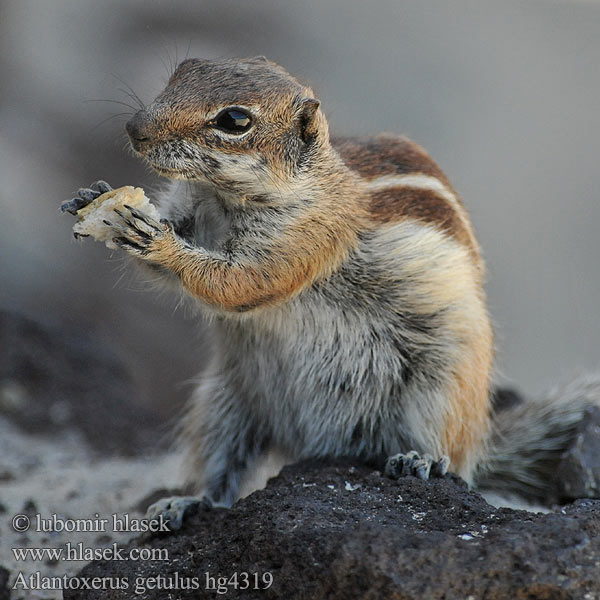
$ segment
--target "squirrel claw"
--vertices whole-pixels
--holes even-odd
[[[102,180],[98,180],[92,184],[89,188],[80,188],[77,193],[77,196],[71,200],[67,200],[60,205],[60,209],[63,213],[68,212],[73,215],[76,215],[79,210],[89,204],[102,194],[112,190],[113,189],[109,184]]]
[[[112,209],[120,218],[124,225],[116,226],[111,224],[115,232],[122,238],[131,242],[129,245],[145,254],[149,249],[148,247],[152,241],[158,239],[164,232],[164,227],[146,214],[128,205],[122,205],[127,212],[124,212],[117,208]]]
[[[85,200],[77,197],[70,200],[65,201],[60,205],[60,209],[62,213],[68,212],[73,215],[76,215],[78,211],[89,203]]]
[[[157,223],[150,217],[136,208],[126,204],[122,206],[124,206],[130,213],[134,218],[140,221],[149,227],[155,229],[160,229]]]
[[[450,462],[449,456],[442,456],[437,462],[430,454],[425,454],[421,457],[416,451],[411,451],[405,454],[400,453],[389,457],[386,461],[385,466],[385,475],[391,478],[396,479],[407,476],[413,476],[423,480],[427,480],[431,478],[443,478],[447,472]]]
[[[91,188],[95,188],[102,194],[113,190],[112,186],[109,185],[106,181],[102,180],[98,180],[91,185]]]
[[[102,194],[99,191],[88,188],[80,188],[77,193],[78,197],[84,200],[88,204],[94,200]]]

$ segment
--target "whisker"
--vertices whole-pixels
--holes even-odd
[[[126,92],[129,97],[137,103],[140,109],[145,109],[145,105],[130,85],[130,84],[117,75],[113,73],[111,75],[116,79],[129,90],[129,93]]]
[[[121,113],[117,113],[110,116],[102,120],[96,125],[91,129],[90,128],[89,133],[93,132],[101,126],[109,121],[118,117],[126,116],[130,116],[132,114],[128,112],[123,112]]]
[[[167,38],[163,34],[159,32],[159,36],[162,43],[171,67],[170,72],[171,74],[175,71],[177,64],[175,55],[175,62],[173,62],[173,57],[169,48],[169,44]]]
[[[117,104],[128,107],[129,108],[133,111],[135,112],[139,109],[138,108],[132,105],[125,102],[116,100],[108,99],[86,99],[88,100],[83,100],[84,103],[99,102],[105,102],[110,103]]]
[[[185,57],[184,60],[188,60],[191,47],[192,40],[191,36],[188,41],[188,45],[186,51]]]
[[[120,92],[124,94],[139,105],[140,103],[137,98],[126,90],[122,88],[117,88],[119,92]],[[143,110],[144,106],[139,107]]]
[[[164,59],[162,55],[158,52],[155,50],[153,50],[153,54],[161,61],[162,65],[165,70],[167,74],[167,81],[169,80],[172,75],[172,70]]]

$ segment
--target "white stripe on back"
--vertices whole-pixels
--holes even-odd
[[[432,191],[455,206],[460,206],[456,197],[438,178],[432,176],[420,174],[407,174],[403,175],[385,175],[371,180],[367,182],[367,188],[374,192],[396,187],[404,187],[416,189]]]

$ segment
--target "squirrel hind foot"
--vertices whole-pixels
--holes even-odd
[[[427,480],[431,478],[441,478],[445,476],[448,471],[450,460],[448,456],[443,456],[436,461],[430,454],[421,455],[414,450],[407,453],[401,453],[388,457],[386,461],[384,471],[385,475],[393,479],[397,479],[408,476],[413,476],[423,480]]]
[[[169,531],[176,531],[182,528],[185,519],[199,512],[211,510],[213,506],[212,502],[208,497],[182,496],[172,496],[163,498],[152,504],[146,510],[146,518],[151,522],[156,522],[165,523]]]

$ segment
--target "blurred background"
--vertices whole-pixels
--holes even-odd
[[[176,300],[148,289],[118,255],[88,240],[78,244],[71,235],[72,217],[59,214],[59,203],[100,177],[116,186],[131,184],[151,189],[161,182],[127,151],[123,126],[132,110],[129,86],[147,103],[163,88],[175,63],[187,56],[204,58],[267,55],[313,86],[336,134],[405,133],[426,147],[450,177],[470,210],[488,265],[488,295],[497,333],[499,381],[531,393],[576,372],[597,369],[600,363],[600,237],[597,230],[600,222],[600,4],[594,2],[443,0],[412,1],[306,0],[302,2],[203,0],[184,1],[0,0],[0,306],[108,343],[133,374],[140,401],[169,415],[189,393],[187,382],[199,372],[209,348],[197,319],[176,306]]]

